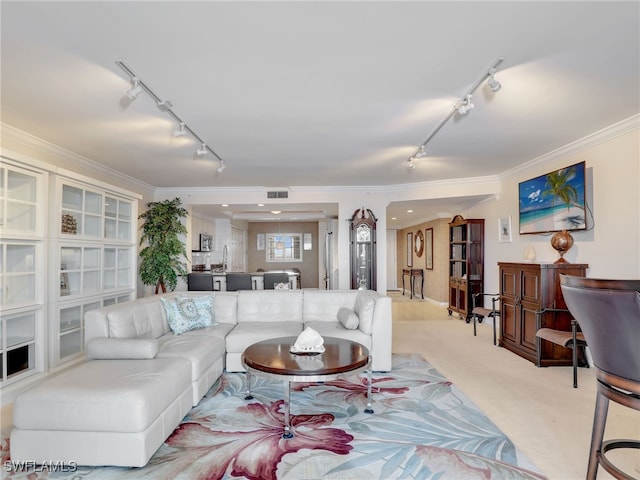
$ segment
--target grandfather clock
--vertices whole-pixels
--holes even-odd
[[[351,273],[351,288],[363,290],[368,289],[377,290],[376,273],[376,224],[377,220],[372,211],[363,207],[362,209],[357,209],[350,220],[350,241]]]

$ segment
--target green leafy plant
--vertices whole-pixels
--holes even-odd
[[[182,234],[186,234],[187,230],[182,221],[188,214],[187,210],[181,207],[181,202],[179,198],[175,199],[148,203],[146,211],[138,217],[145,221],[141,226],[142,234],[140,240],[140,245],[147,244],[140,252],[140,262],[139,271],[142,282],[146,285],[155,285],[155,293],[166,292],[167,288],[174,290],[177,285],[178,276],[188,274],[183,258],[187,261],[185,245],[178,237]]]

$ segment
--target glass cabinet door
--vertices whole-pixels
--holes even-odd
[[[62,204],[61,233],[64,234],[97,237],[101,237],[102,215],[102,194],[94,192],[70,185],[62,184]]]
[[[33,233],[36,229],[37,177],[11,169],[6,166],[0,169],[0,228],[6,231],[19,231]]]
[[[102,249],[98,247],[68,246],[62,246],[60,250],[60,296],[98,293],[101,288],[101,253]]]
[[[69,358],[73,358],[84,351],[84,327],[83,322],[84,314],[88,311],[100,308],[101,304],[99,301],[93,301],[88,303],[60,308],[59,317],[59,360],[62,361]]]
[[[131,228],[132,206],[131,202],[107,196],[105,198],[104,235],[106,239],[131,240]]]
[[[119,288],[126,288],[131,286],[131,278],[133,261],[131,248],[107,247],[104,250],[103,285],[103,290],[109,290]]]
[[[0,241],[0,306],[5,307],[12,307],[31,304],[35,303],[37,299],[36,284],[36,271],[35,267],[36,247],[34,244],[24,244]]]

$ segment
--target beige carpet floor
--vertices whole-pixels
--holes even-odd
[[[473,326],[455,316],[448,316],[447,309],[434,302],[415,298],[411,300],[397,292],[390,292],[393,302],[393,351],[397,353],[417,353],[423,356],[473,400],[534,464],[552,480],[576,480],[585,478],[596,391],[593,369],[580,368],[578,372],[578,389],[572,388],[571,367],[540,368],[505,349],[493,345],[491,324],[483,323],[478,326],[478,336],[473,337]],[[605,438],[640,438],[640,413],[611,402]],[[611,458],[635,478],[640,478],[640,450],[611,453]],[[600,468],[598,479],[613,478]]]

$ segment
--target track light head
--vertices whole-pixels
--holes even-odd
[[[169,110],[173,106],[171,102],[168,100],[162,100],[156,103],[159,110],[165,112]]]
[[[487,83],[489,87],[492,92],[496,92],[500,90],[501,88],[501,83],[495,79],[494,75],[495,74],[491,73],[488,79]]]
[[[127,95],[131,100],[136,99],[139,94],[142,93],[143,90],[138,79],[139,78],[133,77],[132,80],[132,87],[127,91]]]
[[[174,130],[173,133],[174,136],[177,137],[185,136],[186,134],[185,126],[184,122],[180,122],[179,127],[179,128]]]
[[[466,96],[466,98],[460,101],[457,107],[457,112],[458,110],[459,115],[465,115],[471,110],[474,108],[474,105],[471,101],[471,94],[470,94]]]
[[[196,151],[196,155],[199,156],[203,156],[207,154],[209,152],[205,143],[202,143],[200,148]]]
[[[416,166],[414,162],[414,157],[411,157],[407,160],[408,164],[408,168],[409,170],[413,170],[417,167]]]
[[[226,166],[224,161],[222,160],[220,160],[220,163],[218,168],[217,171],[219,173],[223,172]]]
[[[418,159],[423,158],[427,156],[427,153],[425,145],[423,145],[425,144],[421,145],[416,153],[413,158]]]

